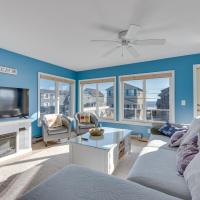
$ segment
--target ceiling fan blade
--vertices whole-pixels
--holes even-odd
[[[113,53],[115,51],[122,46],[117,46],[113,48],[108,51],[102,55],[102,57],[106,57]]]
[[[130,45],[126,47],[128,48],[127,49],[130,54],[134,57],[138,57],[139,55],[139,54],[135,48],[133,47],[135,46]]]
[[[120,41],[118,40],[109,40],[99,39],[97,40],[91,40],[91,42],[105,42],[116,43],[120,43]]]
[[[130,39],[134,38],[136,34],[141,28],[140,26],[136,25],[130,25],[128,30],[124,38],[126,39]]]
[[[147,39],[143,40],[135,40],[132,42],[131,43],[135,45],[164,45],[166,41],[165,39]]]

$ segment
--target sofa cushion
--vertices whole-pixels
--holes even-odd
[[[177,147],[171,147],[169,146],[170,140],[170,138],[163,135],[155,135],[151,134],[147,145],[149,147],[153,147],[162,148],[170,150],[172,150],[176,151],[177,149]]]
[[[187,167],[184,173],[184,177],[191,193],[192,199],[193,200],[199,200],[200,183],[200,153],[198,153],[190,163]]]
[[[136,182],[140,184],[160,191],[180,198],[185,199],[191,199],[190,193],[183,177],[178,175],[176,171],[176,152],[164,149],[164,148],[149,147],[145,147],[140,154],[138,158],[132,168],[128,176],[128,180],[130,180]]]
[[[132,200],[179,200],[176,198],[168,195],[137,184],[98,172],[78,166],[72,165],[63,169],[58,173],[50,178],[46,181],[35,188],[19,199],[22,200],[57,200],[55,199],[64,200]]]

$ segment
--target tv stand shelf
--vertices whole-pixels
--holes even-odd
[[[12,134],[16,137],[15,140],[15,149],[14,153],[3,156],[3,158],[0,154],[0,162],[5,160],[31,151],[32,150],[31,146],[32,142],[31,123],[31,119],[17,118],[13,118],[9,119],[0,119],[0,137],[4,136],[2,135]],[[8,140],[1,143],[0,144],[0,153],[6,151],[5,149],[4,151],[4,147],[8,149],[9,144],[10,146],[11,141]]]

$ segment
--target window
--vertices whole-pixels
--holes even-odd
[[[46,74],[40,73],[39,74],[39,109],[38,113],[39,113],[38,119],[39,117],[39,122],[40,124],[41,120],[45,114],[55,114],[53,113],[62,114],[68,116],[73,116],[74,112],[74,99],[75,81],[72,80]]]
[[[167,72],[163,73],[155,73],[142,75],[120,76],[121,92],[121,104],[120,108],[121,112],[121,120],[132,121],[149,121],[153,122],[155,121],[159,122],[166,121],[173,121],[173,89],[172,80],[173,76],[172,72]]]
[[[44,99],[49,99],[49,94],[48,93],[44,93],[43,96]]]
[[[45,108],[45,107],[49,107],[50,106],[49,102],[44,102],[42,106]]]
[[[81,111],[95,113],[98,117],[102,119],[113,120],[115,119],[115,78],[104,78],[106,79],[90,80],[84,80],[80,81],[81,95],[80,93],[81,99]]]

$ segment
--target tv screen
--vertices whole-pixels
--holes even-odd
[[[19,117],[25,117],[29,115],[29,91],[28,89],[16,88],[12,88],[0,87],[0,118]]]

